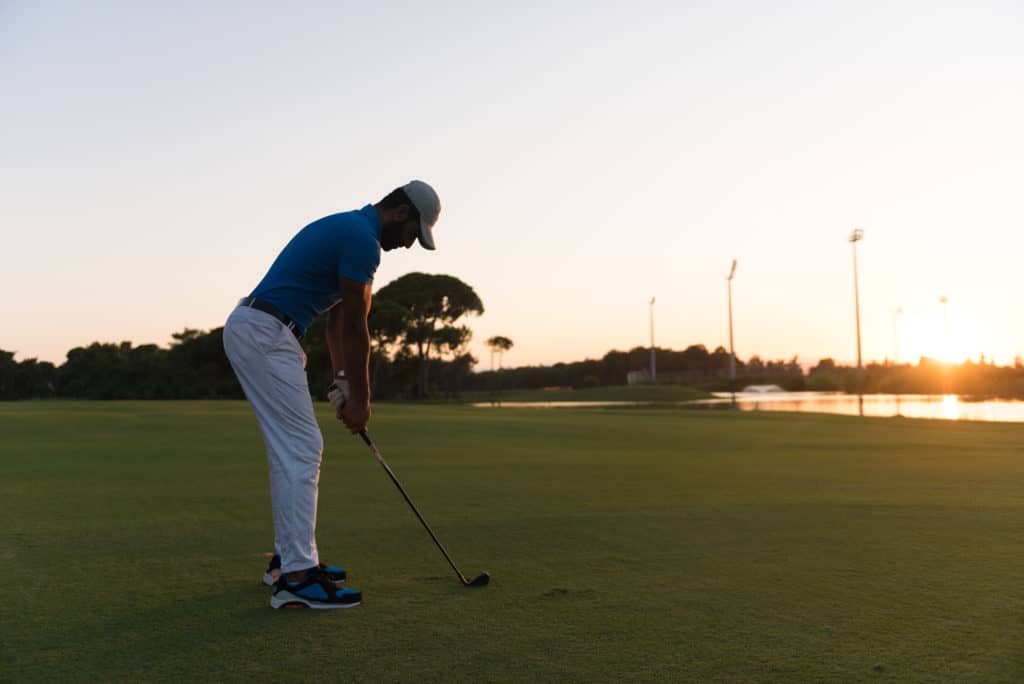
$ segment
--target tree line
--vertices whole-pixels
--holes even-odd
[[[851,393],[924,394],[955,394],[984,397],[1024,399],[1024,360],[1019,355],[1012,366],[998,366],[981,356],[977,361],[969,360],[959,364],[949,364],[923,356],[917,364],[884,362],[867,364],[861,372],[854,366],[839,366],[830,358],[821,359],[808,373],[807,389],[823,391],[843,391]]]
[[[205,331],[187,328],[173,335],[168,349],[151,344],[135,346],[130,342],[96,343],[70,350],[61,366],[30,359],[16,363],[13,352],[0,350],[0,399],[63,398],[90,399],[223,399],[244,397],[223,349],[222,328]],[[457,395],[477,360],[467,352],[472,333],[463,321],[466,317],[483,314],[484,306],[474,289],[454,276],[410,273],[391,282],[376,292],[368,321],[371,337],[370,373],[373,396],[382,399]],[[325,335],[325,316],[319,317],[303,338],[311,395],[322,399],[334,377]]]
[[[776,385],[787,391],[836,391],[852,393],[933,394],[956,394],[987,397],[1024,399],[1024,359],[1018,357],[1013,366],[998,366],[984,358],[953,365],[922,357],[917,364],[884,362],[870,363],[862,369],[838,364],[831,358],[824,358],[806,371],[797,357],[786,360],[766,360],[756,355],[744,360],[736,358],[736,380],[730,380],[728,351],[720,346],[711,351],[699,343],[680,351],[661,348],[655,350],[656,379],[658,383],[682,384],[710,391],[739,391],[751,385]],[[529,366],[474,374],[466,388],[477,389],[579,388],[626,384],[631,374],[641,382],[649,382],[650,347],[636,347],[627,352],[610,351],[601,359],[541,366]]]
[[[375,294],[368,322],[371,336],[370,378],[373,396],[378,399],[457,398],[462,392],[553,387],[580,388],[648,381],[649,347],[637,347],[627,351],[609,351],[600,359],[503,369],[501,356],[514,345],[510,338],[498,335],[487,340],[493,356],[499,354],[499,369],[473,373],[477,360],[467,350],[472,333],[464,320],[484,312],[484,305],[472,287],[453,276],[409,273],[387,284]],[[0,399],[62,398],[89,399],[236,399],[244,397],[222,348],[222,328],[205,331],[187,328],[173,335],[169,347],[97,342],[70,350],[61,366],[35,360],[14,361],[14,352],[0,350]],[[954,366],[924,358],[917,364],[871,363],[861,371],[826,358],[805,372],[798,359],[766,360],[755,355],[746,360],[736,359],[736,381],[729,380],[729,353],[721,347],[710,350],[699,344],[680,350],[656,348],[657,382],[683,384],[710,390],[738,390],[753,384],[775,384],[788,391],[821,390],[873,393],[951,393],[1024,398],[1024,362],[1019,357],[1013,367],[999,367],[983,359]],[[320,316],[303,339],[311,394],[317,399],[323,398],[333,375],[324,334],[325,316]]]

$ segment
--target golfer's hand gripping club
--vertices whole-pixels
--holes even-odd
[[[328,388],[327,398],[335,412],[336,418],[341,421],[354,433],[364,430],[370,416],[369,399],[361,400],[352,396],[350,385],[342,369]]]
[[[337,417],[341,419],[341,413],[350,395],[350,387],[345,375],[345,371],[343,370],[338,372],[336,379],[331,384],[328,388],[328,400],[334,409]]]

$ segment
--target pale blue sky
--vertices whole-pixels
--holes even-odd
[[[647,343],[647,300],[656,294],[656,339],[662,347],[727,344],[725,278],[732,257],[740,261],[734,288],[737,352],[743,356],[855,359],[849,230],[865,228],[860,250],[864,352],[868,359],[894,355],[893,311],[905,309],[902,356],[939,352],[942,312],[936,298],[947,294],[955,352],[1007,361],[1024,349],[1024,317],[1020,316],[1024,151],[1024,8],[1015,2],[718,3],[449,3],[444,5],[341,3],[287,7],[279,3],[174,3],[174,10],[123,3],[0,2],[0,189],[0,219],[4,248],[0,282],[0,348],[59,363],[68,349],[97,340],[166,343],[175,330],[221,326],[237,297],[247,294],[294,231],[324,214],[361,207],[415,176],[436,185],[443,201],[436,254],[414,250],[383,255],[377,286],[411,270],[455,274],[477,289],[488,312],[470,323],[483,368],[490,362],[482,340],[499,333],[516,341],[506,364],[565,362]]]

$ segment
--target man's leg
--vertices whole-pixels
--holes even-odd
[[[233,312],[224,329],[224,345],[229,359],[254,411],[266,445],[275,533],[275,548],[281,557],[281,572],[290,573],[314,567],[319,563],[315,534],[319,471],[323,442],[315,417],[304,368],[305,357],[299,344],[290,331],[273,318],[259,311],[242,307]]]

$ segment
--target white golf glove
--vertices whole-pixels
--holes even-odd
[[[345,376],[345,371],[339,371],[336,380],[328,387],[328,400],[337,413],[343,407],[350,395],[349,383]]]

